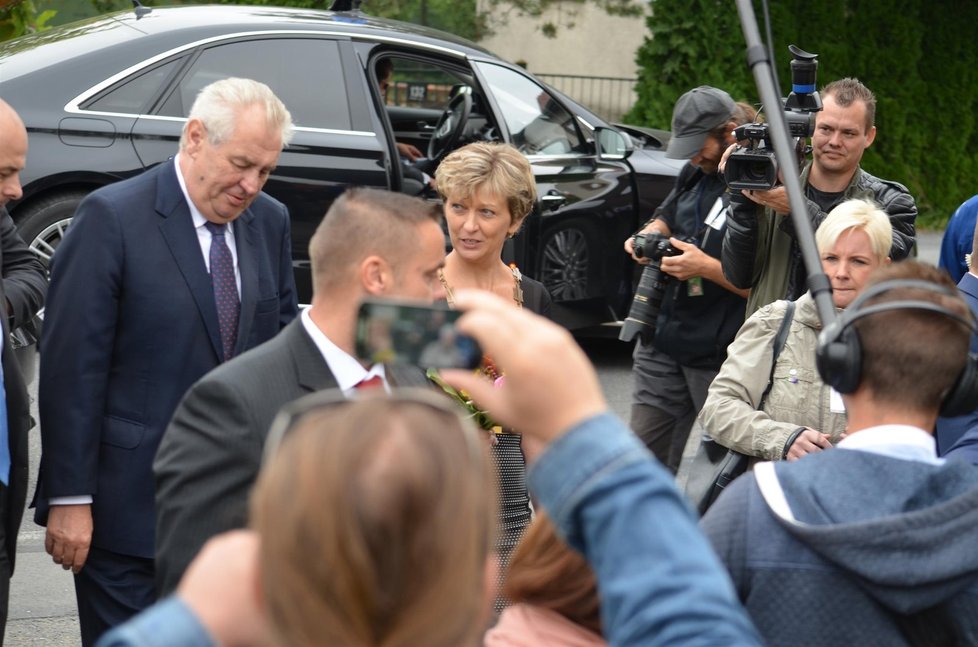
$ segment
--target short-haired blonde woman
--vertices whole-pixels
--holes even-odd
[[[844,435],[847,419],[840,397],[822,382],[815,365],[815,351],[821,326],[811,294],[807,293],[795,301],[795,310],[785,344],[772,371],[773,342],[787,309],[788,301],[777,301],[757,311],[745,323],[728,349],[727,358],[710,388],[699,418],[705,429],[719,444],[764,460],[793,460],[830,447]],[[857,199],[844,202],[832,210],[816,231],[815,237],[823,268],[831,282],[833,304],[840,310],[848,306],[862,290],[872,271],[889,263],[892,231],[888,215],[872,202]],[[761,410],[757,409],[770,379],[771,387]]]
[[[455,150],[442,161],[436,172],[436,186],[444,201],[444,213],[453,249],[446,257],[444,269],[439,275],[445,289],[449,304],[454,306],[454,291],[460,289],[478,289],[492,292],[521,308],[546,316],[550,314],[551,298],[543,284],[522,275],[515,266],[508,266],[500,259],[505,240],[514,236],[534,207],[536,196],[535,180],[526,157],[509,144],[476,142]],[[492,434],[491,454],[499,471],[500,529],[496,550],[504,570],[510,552],[531,520],[531,515],[520,434],[510,431]],[[484,362],[483,370],[491,379],[499,378],[490,359]]]
[[[507,144],[477,142],[458,149],[443,159],[436,172],[437,188],[444,201],[444,211],[453,249],[447,256],[442,276],[451,304],[454,289],[480,289],[492,292],[538,314],[549,315],[551,300],[543,284],[521,275],[519,270],[502,262],[501,253],[506,239],[514,237],[533,208],[536,200],[535,180],[528,161],[518,150]]]

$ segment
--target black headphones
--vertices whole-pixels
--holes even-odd
[[[959,322],[968,327],[973,335],[978,334],[978,324],[973,316],[966,318],[934,302],[918,300],[899,300],[864,306],[865,302],[881,294],[895,289],[906,288],[918,289],[949,296],[957,296],[957,290],[924,280],[902,279],[886,281],[871,286],[852,302],[838,318],[825,326],[819,337],[816,353],[816,365],[822,380],[839,392],[845,394],[854,392],[858,387],[861,379],[862,361],[862,351],[859,337],[852,325],[858,319],[882,312],[905,309],[919,310],[937,313]],[[971,353],[952,387],[941,402],[940,415],[954,417],[973,411],[978,405],[978,355]]]

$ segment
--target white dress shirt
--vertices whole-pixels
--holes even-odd
[[[208,221],[202,214],[190,198],[179,164],[179,153],[174,159],[174,164],[178,181],[185,200],[189,208],[208,273],[210,272],[209,262],[210,258],[210,248],[212,240],[212,234],[205,226]],[[228,222],[225,226],[225,240],[230,250],[233,262],[239,300],[241,295],[241,279],[235,240],[232,226]]]
[[[316,325],[312,320],[308,308],[302,310],[300,317],[302,325],[315,344],[336,380],[339,388],[348,396],[355,391],[357,383],[375,376],[380,377],[383,382],[385,390],[389,393],[390,387],[386,378],[385,368],[383,364],[375,364],[368,370],[356,359],[335,345]]]
[[[946,460],[937,456],[935,436],[914,426],[893,424],[872,427],[848,435],[836,445],[837,449],[865,451],[899,459],[915,461],[936,465],[943,464]]]

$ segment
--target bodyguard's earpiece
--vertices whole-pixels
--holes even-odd
[[[943,315],[967,326],[973,334],[978,334],[978,326],[973,317],[966,318],[934,302],[918,300],[899,300],[864,306],[865,302],[885,292],[903,288],[913,288],[950,296],[957,296],[956,290],[927,281],[908,279],[881,282],[869,287],[849,305],[840,317],[826,326],[820,335],[816,353],[816,366],[823,381],[841,393],[853,393],[860,385],[862,366],[862,350],[858,335],[852,324],[857,320],[870,315],[888,311],[907,309],[927,311]],[[970,354],[963,369],[941,404],[940,415],[953,417],[970,412],[978,405],[978,356]]]

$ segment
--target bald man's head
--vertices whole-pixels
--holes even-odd
[[[9,201],[19,199],[22,194],[19,174],[26,164],[28,145],[28,139],[25,127],[19,116],[8,103],[0,99],[0,207],[6,205]]]

